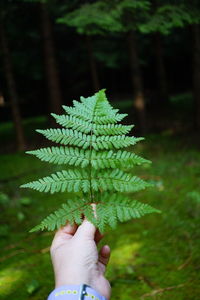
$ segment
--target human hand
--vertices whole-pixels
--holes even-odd
[[[55,275],[55,287],[57,288],[64,285],[77,284],[77,285],[86,284],[98,292],[108,300],[110,297],[111,289],[110,284],[104,276],[105,270],[109,260],[110,254],[110,248],[106,245],[102,247],[99,254],[97,250],[97,244],[103,237],[95,227],[94,225],[85,219],[80,226],[68,224],[59,230],[56,233],[52,243],[50,251]]]

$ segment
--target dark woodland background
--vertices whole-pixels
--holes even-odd
[[[125,120],[126,124],[135,124],[133,135],[144,136],[146,140],[133,147],[133,151],[153,161],[151,167],[137,167],[132,171],[154,184],[154,188],[136,194],[136,199],[148,203],[162,211],[162,215],[152,215],[119,226],[116,231],[108,232],[104,241],[111,246],[112,255],[107,274],[112,286],[113,299],[129,300],[144,299],[198,300],[200,281],[199,239],[200,213],[200,25],[200,2],[196,0],[102,0],[98,1],[62,0],[0,0],[0,198],[0,245],[2,252],[0,259],[0,299],[45,299],[53,287],[53,275],[48,252],[53,234],[45,232],[30,234],[29,230],[63,203],[63,194],[48,195],[18,188],[22,184],[51,173],[54,167],[25,154],[25,150],[34,149],[47,145],[47,141],[34,130],[36,129],[56,127],[49,113],[63,113],[62,104],[71,105],[73,100],[79,100],[80,96],[90,96],[100,89],[106,89],[107,97],[113,106],[129,114]]]
[[[0,38],[1,36],[0,77],[1,107],[0,112],[1,122],[12,120],[14,125],[18,149],[26,148],[28,144],[22,120],[26,118],[44,115],[54,112],[60,113],[62,103],[70,105],[73,99],[78,99],[81,95],[87,96],[102,88],[106,88],[108,98],[124,107],[130,104],[129,111],[133,116],[132,120],[136,125],[136,129],[142,133],[162,131],[169,128],[176,131],[191,130],[200,131],[200,55],[199,5],[198,1],[147,1],[14,1],[1,1]],[[178,119],[170,120],[176,110]],[[180,119],[185,112],[186,118]]]

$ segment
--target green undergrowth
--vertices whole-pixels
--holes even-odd
[[[199,257],[200,243],[199,235],[200,191],[200,152],[190,143],[186,144],[183,138],[155,135],[147,137],[146,141],[134,148],[134,152],[142,154],[146,158],[152,160],[152,165],[133,169],[134,173],[153,183],[155,187],[133,195],[136,199],[149,204],[161,210],[162,214],[151,215],[118,226],[116,230],[107,232],[104,238],[104,242],[110,245],[112,252],[110,263],[107,271],[107,275],[112,285],[112,299],[129,300],[147,299],[178,300],[199,300],[200,286],[200,261]],[[1,171],[0,176],[0,207],[1,211],[0,226],[0,246],[1,250],[0,263],[0,299],[12,299],[23,300],[28,299],[41,300],[45,299],[54,286],[52,268],[48,249],[54,234],[45,232],[31,234],[27,232],[45,216],[58,207],[65,199],[70,198],[70,194],[60,194],[50,195],[28,190],[20,190],[19,185],[28,181],[47,174],[55,168],[32,157],[20,153],[0,156]]]

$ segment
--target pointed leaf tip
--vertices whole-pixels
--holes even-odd
[[[36,129],[36,132],[41,133],[44,131],[41,129]]]
[[[37,226],[33,227],[33,228],[29,230],[29,234],[30,233],[36,232],[40,230],[40,226]]]
[[[22,184],[21,186],[20,184],[20,188],[26,188],[26,184]]]
[[[27,151],[24,153],[29,154],[34,154],[36,150],[31,150],[33,151]]]
[[[104,93],[105,95],[106,88],[102,89],[100,89],[96,94],[100,93]]]

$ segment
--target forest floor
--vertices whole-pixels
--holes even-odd
[[[200,234],[199,230],[200,222],[199,216],[200,210],[200,154],[199,147],[189,139],[182,136],[173,135],[170,131],[163,134],[147,136],[145,141],[138,144],[133,151],[153,161],[151,166],[135,167],[134,173],[153,183],[154,187],[138,193],[134,197],[161,210],[162,214],[154,214],[119,225],[116,230],[107,232],[103,242],[110,245],[112,253],[107,272],[107,276],[112,286],[112,299],[129,300],[147,299],[178,300],[198,300],[200,292]],[[32,233],[27,232],[68,198],[69,194],[50,195],[29,190],[19,189],[20,185],[48,174],[55,168],[32,157],[22,153],[0,154],[0,171],[0,207],[1,211],[0,226],[0,299],[30,300],[44,300],[54,286],[52,267],[50,262],[49,249],[53,236],[51,232]],[[41,120],[37,122],[39,128],[43,121]],[[32,130],[32,124],[29,129]]]

